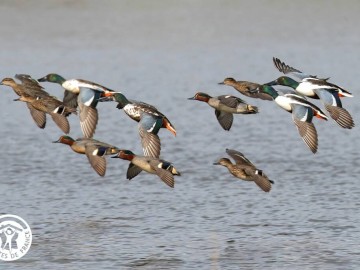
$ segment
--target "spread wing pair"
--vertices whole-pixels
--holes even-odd
[[[274,183],[273,181],[268,178],[262,170],[257,169],[255,165],[242,154],[242,153],[235,150],[230,149],[226,149],[226,153],[231,157],[233,158],[236,164],[236,168],[242,170],[245,177],[241,179],[248,181],[254,181],[263,191],[268,192],[271,190],[271,184]]]

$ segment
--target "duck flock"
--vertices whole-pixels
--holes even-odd
[[[54,142],[69,145],[74,152],[86,155],[92,167],[100,176],[104,176],[106,171],[106,155],[130,161],[126,176],[129,180],[135,177],[142,171],[157,175],[164,183],[173,188],[175,184],[174,176],[180,176],[180,172],[169,162],[160,158],[161,145],[158,133],[161,128],[166,128],[176,136],[176,129],[169,119],[156,108],[150,104],[129,99],[125,95],[93,82],[80,79],[73,79],[67,80],[57,74],[51,73],[37,80],[26,74],[18,74],[14,76],[20,83],[11,78],[5,78],[1,81],[2,85],[10,86],[18,96],[16,100],[25,102],[33,119],[38,127],[43,129],[46,125],[46,115],[50,115],[57,126],[66,134],[70,134],[70,127],[67,117],[72,114],[78,115],[80,120],[80,127],[84,137],[75,140],[68,135],[64,135]],[[285,75],[265,84],[261,84],[245,81],[237,81],[232,78],[227,78],[219,84],[231,86],[245,96],[264,100],[273,101],[279,106],[292,114],[293,121],[301,137],[310,150],[315,154],[318,148],[318,138],[316,129],[312,121],[314,117],[324,120],[328,120],[328,116],[318,107],[305,98],[319,99],[330,116],[341,128],[352,129],[355,125],[349,112],[342,106],[341,97],[353,97],[351,93],[333,83],[329,83],[329,78],[319,78],[313,75],[306,74],[286,64],[277,58],[273,58],[274,66]],[[129,117],[138,123],[138,128],[144,155],[136,155],[132,151],[124,149],[93,139],[98,120],[98,113],[97,108],[98,102],[113,101],[117,103],[116,107],[123,110]],[[215,115],[219,123],[224,130],[230,130],[233,123],[233,114],[258,114],[258,108],[235,96],[223,95],[213,97],[203,92],[199,92],[189,99],[205,102],[215,109]],[[225,166],[233,176],[246,181],[254,181],[264,192],[269,192],[273,183],[264,172],[251,163],[241,152],[226,148],[226,152],[236,163],[232,163],[229,158],[222,158],[213,164]],[[60,100],[46,92],[40,82],[48,82],[60,84],[65,90],[63,99]],[[293,89],[290,93],[283,94],[276,90],[274,86],[285,86]]]

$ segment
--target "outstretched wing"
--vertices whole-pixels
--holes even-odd
[[[165,184],[172,188],[174,188],[175,183],[174,178],[174,177],[171,171],[161,168],[157,165],[159,165],[158,160],[151,160],[149,163],[151,167],[155,170],[156,173],[161,179]]]
[[[85,153],[90,163],[93,168],[100,176],[104,176],[106,171],[106,160],[103,153],[101,153],[98,151],[98,146],[94,145],[86,145],[85,149]]]
[[[215,114],[219,123],[223,128],[225,130],[230,130],[231,127],[233,122],[233,114],[231,113],[224,112],[219,110],[215,110]]]
[[[244,104],[248,104],[245,101],[237,97],[228,95],[222,95],[217,97],[221,103],[227,106],[232,108],[236,108],[239,104],[243,103]]]
[[[254,181],[263,191],[268,192],[271,190],[271,183],[267,176],[264,174],[260,175],[255,173],[254,177]]]
[[[49,96],[50,94],[44,90],[44,88],[40,85],[38,81],[34,79],[29,75],[25,74],[17,74],[16,73],[15,78],[21,81],[24,92],[30,96],[35,97],[42,97]]]
[[[46,124],[46,116],[45,112],[37,110],[38,109],[34,108],[32,104],[28,103],[27,104],[27,108],[28,106],[31,115],[33,119],[39,128],[44,129]]]
[[[127,172],[127,179],[131,180],[133,178],[137,176],[142,170],[141,168],[137,166],[130,162]]]
[[[160,155],[161,148],[160,139],[158,135],[147,131],[140,125],[139,126],[139,133],[141,140],[143,151],[145,156],[149,156],[158,158]]]
[[[58,127],[66,134],[68,134],[70,131],[70,126],[68,120],[65,115],[58,114],[56,113],[51,112],[48,114],[50,114],[53,120]]]
[[[230,149],[226,149],[226,153],[230,156],[235,160],[236,164],[241,165],[248,165],[255,168],[255,164],[254,166],[242,153],[235,150]]]
[[[78,104],[77,98],[78,100],[78,94],[73,93],[65,90],[64,93],[63,102],[65,106],[72,108],[77,108]]]
[[[317,153],[318,143],[318,139],[317,132],[313,123],[304,121],[302,121],[294,116],[294,113],[293,115],[293,120],[297,128],[300,135],[305,143],[310,149],[313,153]]]
[[[341,107],[334,106],[330,104],[325,104],[325,109],[329,112],[331,117],[337,122],[337,124],[344,128],[350,129],[355,126],[354,120],[353,119],[349,112],[345,109]]]
[[[273,58],[273,62],[276,68],[281,72],[285,74],[289,74],[294,76],[301,80],[305,78],[307,78],[311,77],[315,78],[317,77],[312,75],[306,74],[304,73],[299,70],[287,65],[279,59],[274,57]]]
[[[79,113],[81,130],[82,130],[84,137],[88,138],[92,138],[92,137],[95,132],[96,127],[98,120],[98,114],[97,109],[92,107],[87,106],[83,105],[85,104],[79,103]]]

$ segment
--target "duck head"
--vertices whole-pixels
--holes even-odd
[[[66,144],[71,146],[75,141],[74,139],[69,136],[65,135],[61,136],[57,141],[53,141],[53,143],[59,143]]]
[[[188,98],[188,100],[196,100],[206,102],[208,102],[210,98],[212,98],[211,96],[205,93],[201,92],[197,92],[194,96],[195,97]]]
[[[54,73],[51,73],[37,80],[40,82],[49,82],[56,83],[60,84],[60,85],[66,81],[63,77],[59,75]]]
[[[122,109],[124,107],[131,102],[121,93],[119,92],[107,92],[102,95],[107,98],[108,97],[112,97],[114,101],[118,102],[118,106],[117,107],[118,109]]]
[[[112,158],[120,158],[125,160],[129,160],[131,161],[135,156],[135,154],[129,150],[118,150],[120,151],[116,154],[118,155],[112,156]]]
[[[236,84],[236,80],[234,78],[228,77],[230,78],[225,78],[223,82],[217,83],[220,85],[232,85]]]
[[[216,162],[212,164],[215,165],[221,165],[226,167],[230,164],[232,164],[230,160],[227,158],[222,158],[220,159]]]
[[[279,95],[277,91],[271,86],[267,84],[263,84],[265,85],[260,85],[256,90],[260,92],[265,93],[269,95],[275,100]]]
[[[299,84],[298,82],[289,77],[285,76],[281,76],[275,80],[265,84],[265,85],[272,86],[279,85],[291,87],[291,88],[296,89]]]
[[[4,85],[9,86],[11,87],[16,86],[16,82],[11,78],[4,78],[0,83],[0,85]]]

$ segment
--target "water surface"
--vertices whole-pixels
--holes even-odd
[[[176,138],[167,131],[161,131],[162,157],[173,162],[182,173],[173,191],[152,175],[142,174],[131,181],[126,180],[127,161],[108,159],[106,178],[100,178],[90,167],[85,157],[74,153],[66,146],[50,143],[63,134],[49,119],[45,130],[38,129],[33,122],[25,105],[12,101],[16,96],[9,88],[2,86],[0,103],[2,148],[0,158],[0,198],[1,212],[19,215],[30,224],[33,234],[33,244],[27,255],[17,262],[0,262],[0,269],[291,269],[358,269],[360,264],[359,195],[359,134],[357,126],[352,130],[341,129],[335,122],[314,120],[319,134],[319,152],[314,156],[301,140],[289,114],[270,102],[242,97],[248,102],[261,108],[258,115],[236,115],[230,132],[223,131],[217,122],[213,110],[205,104],[186,100],[199,90],[215,95],[226,94],[241,95],[230,87],[217,85],[226,77],[265,83],[280,75],[272,65],[272,57],[276,56],[301,70],[324,77],[331,76],[331,81],[345,87],[356,97],[343,100],[344,107],[349,110],[358,125],[359,99],[358,73],[360,69],[358,32],[360,4],[356,1],[305,1],[300,4],[286,1],[215,1],[73,1],[5,1],[0,4],[0,42],[1,77],[11,77],[18,73],[26,73],[38,78],[55,71],[67,78],[84,78],[123,92],[126,96],[153,104],[166,114],[179,132]],[[100,119],[95,138],[141,154],[141,147],[137,132],[137,125],[111,103],[99,104]],[[223,168],[211,164],[224,155],[226,147],[241,151],[276,182],[270,194],[265,194],[254,184],[236,180]],[[81,137],[78,118],[71,117],[71,137]],[[62,96],[60,85],[44,84],[48,92]]]

